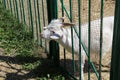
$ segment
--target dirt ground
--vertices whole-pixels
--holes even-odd
[[[23,69],[23,63],[28,63],[25,61],[19,61],[19,58],[17,58],[13,56],[9,56],[9,55],[7,56],[2,53],[4,53],[4,49],[0,48],[0,80],[47,80],[45,79],[49,76],[46,75],[50,74],[51,77],[58,76],[62,75],[63,73],[60,68],[59,68],[54,65],[53,61],[52,61],[48,59],[47,60],[46,53],[42,52],[39,52],[41,57],[42,58],[38,57],[34,57],[32,58],[26,57],[22,57],[23,60],[27,58],[29,58],[33,62],[37,60],[37,61],[40,60],[41,64],[39,65],[34,69],[29,70]],[[51,80],[50,78],[49,80]]]
[[[34,79],[29,79],[29,77],[28,77],[29,75],[26,75],[30,72],[29,71],[22,69],[21,63],[20,65],[19,63],[15,57],[10,56],[6,56],[2,53],[4,53],[4,49],[0,48],[0,80],[25,80],[25,77],[27,79],[28,78],[29,80],[33,80]]]

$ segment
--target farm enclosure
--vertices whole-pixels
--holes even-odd
[[[43,28],[47,23],[47,10],[46,1],[40,0],[42,1],[35,2],[31,0],[27,1],[24,2],[22,6],[22,0],[17,1],[15,0],[14,1],[11,5],[10,3],[12,2],[8,1],[6,3],[6,8],[11,9],[11,13],[12,11],[13,13],[18,18],[20,22],[24,21],[26,25],[27,24],[28,27],[25,28],[25,30],[29,30],[32,31],[34,39],[36,40],[39,45],[47,47],[45,46],[47,45],[46,41],[40,40],[42,39],[38,36],[41,31]],[[69,11],[72,10],[72,22],[77,23],[75,24],[79,24],[78,16],[79,18],[78,9],[78,2],[77,0],[73,0],[72,3],[72,9],[70,9],[69,0],[64,0],[64,4],[68,12],[68,15],[64,14],[64,16],[66,16],[65,22],[68,22],[69,20],[70,19],[66,17],[70,17],[70,15],[71,15]],[[89,4],[88,0],[81,0],[81,14],[80,12],[81,22],[82,24],[88,22],[89,18],[89,7],[88,2]],[[101,12],[100,14],[101,9],[100,9],[101,7],[99,3],[101,2],[94,0],[92,0],[91,3],[91,20],[93,20],[101,18]],[[111,0],[106,0],[104,5],[105,6],[104,8],[104,12],[103,10],[104,17],[107,16],[113,16],[114,14],[114,6],[115,2]],[[71,59],[71,63],[73,58],[72,54],[71,54],[66,53],[65,55],[62,48],[60,51],[61,52],[60,57],[62,59],[64,59],[66,54],[67,58],[66,56],[66,61],[70,59]],[[62,17],[63,16],[62,13],[62,6],[61,8],[62,2],[61,4],[60,0],[58,2],[58,17]],[[68,67],[72,66],[73,69],[73,65],[71,65]],[[66,63],[66,65],[68,64],[70,63]],[[24,10],[22,9],[25,9],[25,13]],[[108,58],[107,58],[108,60],[110,59]],[[19,5],[14,5],[17,4]],[[103,60],[104,61],[107,59]],[[94,76],[93,79],[95,78]],[[40,14],[39,12],[40,10]],[[110,56],[109,54],[108,56]],[[75,57],[74,59],[76,59]],[[105,61],[104,63],[106,63]],[[106,80],[106,78],[104,79]],[[24,8],[23,7],[24,5]],[[87,73],[86,74],[87,76]],[[108,80],[108,77],[107,78]]]

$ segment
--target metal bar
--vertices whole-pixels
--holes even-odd
[[[19,0],[19,9],[20,11],[19,12],[20,16],[19,14],[20,18],[21,23],[23,18],[22,12],[23,13],[22,9],[21,0]]]
[[[42,8],[43,20],[43,24],[45,27],[45,20],[44,9],[44,1],[42,0]],[[45,47],[47,47],[47,43],[45,39]],[[47,52],[47,49],[45,49],[45,52]]]
[[[58,8],[57,10],[58,6],[58,0],[51,0],[53,1],[47,0],[47,6],[48,12],[47,10],[48,14],[48,22],[49,24],[51,20],[58,17]],[[59,59],[60,61],[59,56],[59,47],[58,43],[54,41],[50,41],[49,50],[50,48],[50,58],[52,58],[56,66],[59,66],[60,64],[60,63]]]
[[[41,33],[41,26],[40,13],[38,0],[37,1],[37,13],[38,11],[37,15],[38,13],[37,17],[38,15],[38,21],[39,29],[39,33]],[[40,39],[40,45],[42,48],[42,39]]]
[[[70,16],[64,4],[65,3],[62,3],[62,0],[59,1],[61,1],[63,10],[64,10],[69,20],[70,20]]]
[[[73,32],[73,27],[71,27],[71,36],[72,48],[72,63],[73,71],[73,75],[74,75],[76,70],[75,66],[74,55],[74,45]],[[69,0],[70,10],[70,20],[72,23],[72,0]]]
[[[93,62],[92,61],[91,59],[89,65],[91,66],[97,77],[98,79],[99,77],[99,75],[96,68],[95,67]],[[85,52],[88,58],[88,53],[85,47],[81,41],[81,44],[83,48],[83,49]]]
[[[10,2],[11,1],[7,0],[8,9],[10,10]]]
[[[64,51],[64,67],[66,70],[66,52],[65,47],[63,51]],[[62,8],[64,2],[65,1],[61,0],[61,4],[63,4],[61,5],[62,9],[62,17],[64,17],[64,11],[63,6]],[[64,21],[64,20],[63,19],[63,21]]]
[[[6,0],[4,0],[4,5],[6,9]]]
[[[95,67],[93,62],[92,61],[91,59],[90,62],[91,63],[89,63],[95,73],[97,77],[98,79],[99,77],[99,75],[96,68]],[[70,17],[66,8],[65,7],[64,3],[63,6],[62,6],[67,15],[67,16],[69,19],[70,21]],[[83,43],[81,41],[81,44],[83,48],[83,49],[85,52],[88,58],[88,53]],[[73,26],[73,28],[76,33],[79,39],[79,34],[75,28]],[[60,1],[61,1],[62,0],[60,0]]]
[[[64,47],[64,68],[67,69],[66,64],[66,51]]]
[[[91,40],[91,0],[89,0],[88,5],[88,9],[89,7],[88,12],[88,62],[89,64],[91,59],[90,56],[91,56],[90,53],[91,55],[90,51],[91,53],[90,47],[91,49],[91,42],[90,44]],[[90,64],[88,67],[88,80],[90,80]]]
[[[17,17],[17,18],[20,23],[19,13],[18,9],[18,5],[17,0],[15,0],[16,9]]]
[[[53,9],[53,5],[52,4],[53,4],[53,1],[50,1],[50,0],[46,0],[47,1],[47,12],[48,12],[48,25],[50,22],[54,17],[53,17],[53,12],[52,9]],[[52,51],[54,50],[50,46],[55,46],[53,45],[55,43],[55,41],[50,41],[50,43],[49,43],[49,55],[48,58],[53,59],[53,52]],[[53,44],[52,44],[53,43]]]
[[[60,60],[59,49],[59,44],[57,43],[55,43],[55,45],[57,53],[54,53],[53,57],[54,55],[54,61],[57,66],[61,65],[60,64]],[[54,7],[55,7],[53,13],[54,11],[54,17],[57,18],[58,18],[58,0],[54,0],[53,4],[54,3],[55,4]]]
[[[55,7],[54,5],[55,8],[54,13],[55,13],[55,17],[58,18],[58,0],[54,0]]]
[[[37,17],[36,4],[36,0],[34,0],[34,9],[35,13],[34,11],[35,15],[35,20],[36,24],[35,22],[36,26],[36,33],[37,41],[39,44],[38,40],[39,42],[38,37],[38,23],[37,19],[38,21]]]
[[[29,6],[30,16],[31,21],[30,19],[31,23],[31,25],[32,29],[31,27],[32,31],[32,36],[34,39],[34,33],[33,22],[33,18],[32,11],[31,0],[27,1],[29,2]]]
[[[8,0],[6,2],[6,8],[9,9],[9,4]]]
[[[9,11],[10,7],[10,2],[11,1],[7,0],[7,8]]]
[[[26,23],[26,19],[25,12],[24,7],[25,9],[24,5],[23,0],[21,0],[22,8],[22,13],[23,11],[22,15],[23,13],[23,19],[25,25]],[[26,30],[26,29],[25,28],[25,30]]]
[[[6,0],[6,9],[9,9],[8,0]]]
[[[16,9],[15,0],[13,0],[13,5],[14,11],[13,9],[15,17],[17,17]]]
[[[31,23],[30,10],[29,4],[29,0],[27,0],[27,11],[26,18],[27,16],[26,20],[27,18],[26,22],[28,25],[29,32],[31,29],[31,25],[32,27]]]
[[[82,65],[81,67],[82,62],[81,49],[81,0],[78,0],[78,15],[79,27],[79,80],[82,80]]]
[[[10,0],[10,4],[11,12],[11,14],[13,10],[12,9],[12,0]]]
[[[102,66],[102,46],[103,38],[102,40],[103,34],[103,17],[104,5],[104,0],[101,0],[101,8],[100,19],[101,17],[100,26],[100,51],[99,64],[99,80],[101,80],[101,76]]]
[[[112,52],[111,66],[110,73],[110,80],[120,80],[120,0],[116,0],[115,5],[115,14],[114,27],[114,33],[113,31],[114,35],[113,33],[113,39]]]
[[[8,0],[6,0],[6,9],[8,9]]]
[[[42,6],[43,18],[43,23],[45,27],[45,20],[44,9],[44,4],[43,0],[42,1]]]
[[[62,17],[64,17],[64,9],[63,8],[64,2],[65,1],[61,0],[61,2],[62,6],[61,4],[62,10]]]

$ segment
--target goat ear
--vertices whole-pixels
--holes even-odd
[[[67,23],[63,22],[63,24],[62,22],[63,26],[75,26],[75,24],[73,23]]]

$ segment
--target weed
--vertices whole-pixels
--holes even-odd
[[[65,80],[65,79],[62,75],[56,76],[55,75],[52,79],[50,74],[47,74],[47,77],[39,78],[36,79],[39,80]]]

